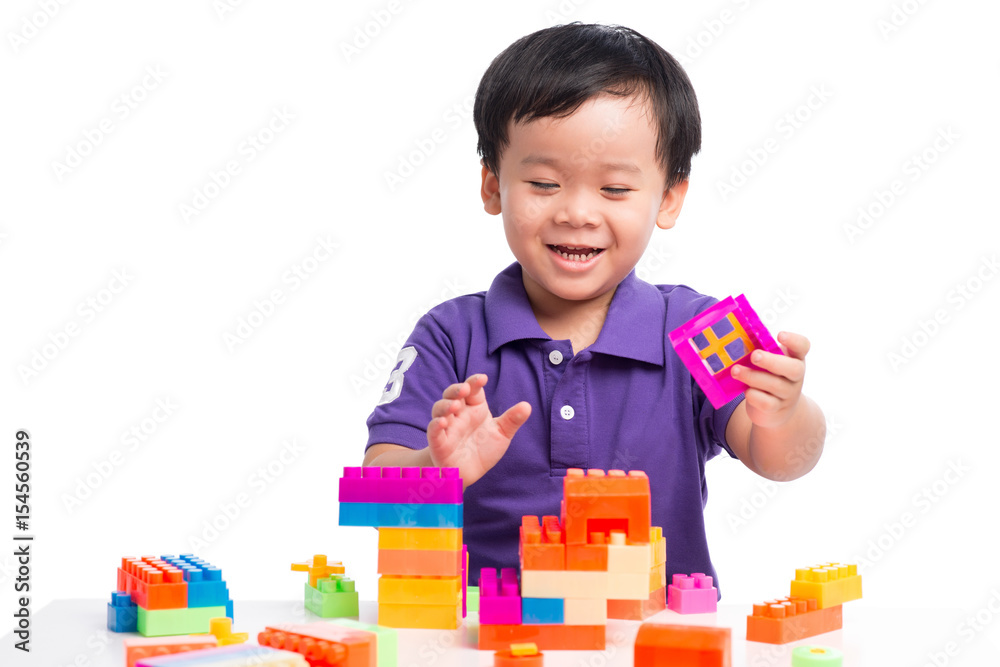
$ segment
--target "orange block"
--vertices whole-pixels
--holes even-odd
[[[218,646],[216,637],[209,635],[185,635],[170,637],[133,637],[127,638],[122,642],[125,650],[126,667],[134,667],[137,661],[148,658],[211,648]]]
[[[612,470],[607,473],[597,470],[569,469],[564,480],[564,499],[562,503],[561,514],[566,544],[586,544],[588,535],[594,532],[610,533],[613,529],[626,532],[627,544],[650,544],[651,513],[649,483],[648,477],[642,471],[632,471],[627,474],[620,470]]]
[[[587,544],[566,544],[566,570],[599,570],[606,571],[608,567],[608,557],[607,534],[600,532],[589,533]]]
[[[313,556],[312,560],[307,562],[295,563],[291,564],[291,571],[304,572],[308,572],[309,576],[309,585],[314,588],[318,588],[318,580],[327,578],[333,574],[346,574],[345,568],[341,561],[328,562],[327,555],[319,554]]]
[[[643,620],[652,616],[666,608],[666,585],[652,592],[647,600],[607,600],[607,615],[608,619]]]
[[[775,644],[782,644],[840,629],[842,628],[842,605],[819,609],[815,599],[783,598],[753,605],[753,614],[747,618],[747,640]]]
[[[479,630],[479,650],[503,650],[513,643],[534,643],[538,649],[567,650],[603,650],[605,646],[605,636],[606,626],[602,625],[593,626],[573,625],[480,625]]]
[[[376,667],[376,645],[377,635],[372,632],[348,628],[324,622],[269,627],[258,635],[258,645],[296,652],[304,656],[311,667]]]
[[[147,610],[171,609],[187,607],[187,584],[180,569],[156,557],[147,556],[140,558],[122,558],[122,565],[117,572],[117,591],[127,591],[134,602]]]
[[[566,569],[565,552],[562,529],[556,516],[544,516],[541,523],[536,516],[527,515],[522,517],[522,524],[520,529],[519,552],[522,570],[561,570]]]
[[[461,561],[461,551],[405,550],[380,549],[378,553],[378,562],[377,571],[381,574],[417,576],[460,576],[462,572]]]
[[[634,650],[634,667],[658,667],[664,665],[675,667],[731,667],[731,628],[703,626],[675,625],[652,623],[644,623],[637,633]]]

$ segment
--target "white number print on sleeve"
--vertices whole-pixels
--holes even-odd
[[[381,405],[389,403],[396,399],[400,394],[404,380],[404,374],[417,357],[417,351],[412,345],[401,349],[397,358],[396,366],[389,376],[389,382],[377,405]]]

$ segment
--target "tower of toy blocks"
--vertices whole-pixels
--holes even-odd
[[[304,588],[304,605],[307,610],[323,618],[344,617],[357,617],[359,613],[359,599],[354,580],[346,577],[344,565],[339,561],[329,563],[326,555],[314,555],[311,562],[294,563],[290,566],[292,571],[307,572],[309,576]]]
[[[467,554],[462,543],[463,495],[462,481],[457,468],[413,467],[346,467],[339,488],[340,513],[339,522],[341,526],[372,526],[379,529],[379,557],[378,624],[387,627],[456,629],[465,615],[466,567]]]
[[[857,574],[857,566],[828,563],[808,568],[796,569],[796,577],[791,583],[791,596],[753,605],[753,612],[747,619],[747,640],[775,644],[783,644],[842,628],[842,603],[862,598],[861,576]]]
[[[625,611],[637,618],[650,611],[649,602],[656,596],[654,603],[662,610],[664,601],[666,547],[660,530],[650,527],[651,506],[648,477],[642,471],[633,472],[569,469],[564,480],[564,493],[560,516],[522,517],[519,546],[521,572],[520,587],[514,569],[502,569],[498,578],[496,570],[485,567],[480,576],[480,650],[498,650],[516,642],[533,642],[541,649],[603,649],[609,609],[618,610],[618,605],[635,603]]]
[[[758,368],[751,360],[750,354],[757,348],[781,355],[783,352],[749,304],[744,295],[728,297],[707,309],[669,334],[670,342],[685,365],[711,402],[718,409],[746,389],[746,385],[732,376],[732,368],[737,365]]]
[[[109,605],[108,629],[114,631],[137,631],[145,636],[156,636],[206,633],[210,631],[211,619],[222,616],[233,618],[233,604],[220,570],[191,554],[177,556],[123,558],[117,573],[117,593],[113,595],[113,604]],[[134,613],[135,627],[129,624]]]

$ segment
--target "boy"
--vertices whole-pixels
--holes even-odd
[[[652,286],[637,279],[633,270],[656,227],[670,229],[679,215],[687,189],[691,156],[700,149],[700,121],[695,94],[682,68],[661,47],[630,29],[613,26],[571,24],[538,31],[515,42],[491,63],[477,90],[474,114],[483,166],[481,194],[487,213],[502,216],[506,237],[517,261],[498,275],[487,292],[462,296],[437,306],[421,319],[402,351],[370,420],[365,466],[459,466],[466,487],[464,540],[469,545],[471,582],[483,567],[515,567],[521,515],[559,514],[564,472],[571,467],[645,471],[650,478],[653,524],[663,526],[668,546],[667,574],[701,572],[717,577],[708,552],[703,516],[706,499],[705,462],[724,449],[759,475],[787,481],[809,472],[819,458],[825,429],[822,413],[801,391],[808,340],[784,331],[777,337],[787,356],[756,350],[752,361],[764,370],[737,369],[749,390],[719,410],[713,408],[671,347],[666,334],[717,301],[683,286]]]

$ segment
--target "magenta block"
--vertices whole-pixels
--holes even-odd
[[[496,568],[482,568],[480,579],[479,625],[520,625],[522,621],[522,609],[516,570],[512,568],[503,568],[498,582]]]
[[[458,468],[416,467],[345,467],[343,476],[339,481],[339,503],[395,503],[408,504],[423,503],[446,504],[461,504],[463,500],[462,482]]]
[[[673,574],[672,584],[668,586],[667,597],[667,605],[669,609],[682,614],[705,613],[713,613],[717,611],[717,603],[718,593],[713,584],[712,578],[702,573],[695,573],[689,576],[681,574]]]
[[[683,362],[715,408],[720,408],[745,390],[747,385],[732,377],[732,369],[738,365],[760,369],[749,360],[754,349],[760,349],[780,355],[784,354],[778,345],[747,301],[743,294],[735,298],[729,297],[715,304],[669,334],[672,345]]]
[[[462,546],[461,563],[462,591],[462,617],[465,618],[467,614],[467,583],[468,579],[467,570],[467,547],[464,543]]]

